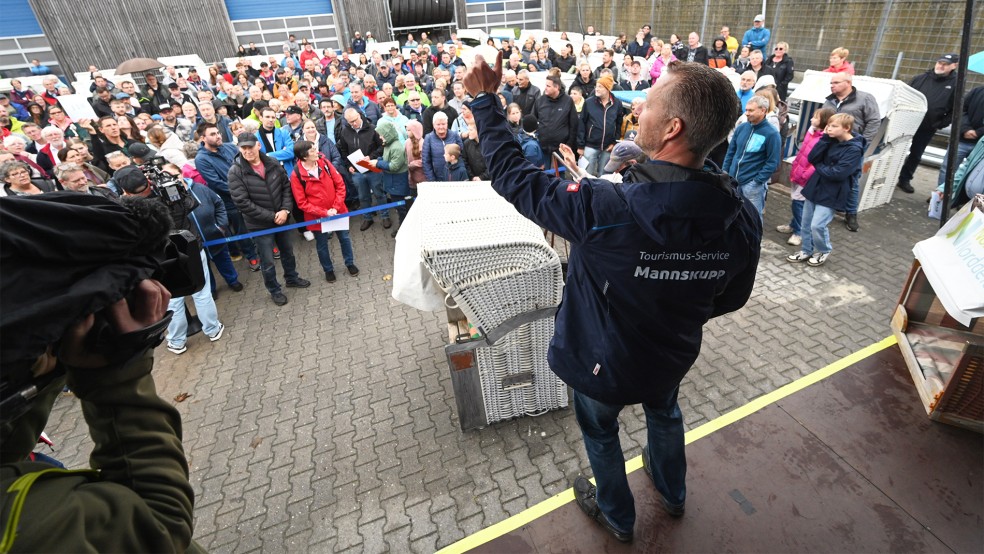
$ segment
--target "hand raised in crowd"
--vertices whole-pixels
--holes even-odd
[[[466,89],[469,94],[474,97],[483,92],[495,95],[501,83],[503,70],[502,61],[502,53],[500,49],[497,55],[493,68],[490,68],[488,64],[481,55],[476,55],[472,67],[468,69],[464,77],[463,82]]]

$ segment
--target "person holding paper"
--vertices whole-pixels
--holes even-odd
[[[344,113],[345,122],[338,131],[336,146],[345,159],[346,168],[358,190],[359,201],[362,208],[372,207],[374,198],[377,205],[385,203],[385,194],[381,173],[369,170],[369,163],[360,166],[359,162],[370,162],[380,157],[383,152],[383,144],[373,125],[365,121],[355,108],[347,108]],[[365,231],[374,224],[373,213],[365,213],[365,215],[359,231]],[[382,214],[382,223],[384,228],[390,228],[392,224],[387,211]]]
[[[331,162],[323,156],[314,142],[302,140],[294,144],[294,155],[298,162],[291,177],[291,188],[298,207],[303,211],[306,221],[348,213],[345,203],[346,190],[343,178]],[[330,233],[324,227],[333,228],[338,237],[345,265],[350,275],[355,276],[359,274],[359,270],[355,264],[353,251],[348,229],[348,218],[321,224],[308,225],[308,230],[314,234],[317,254],[327,282],[335,282],[336,278],[328,244]]]

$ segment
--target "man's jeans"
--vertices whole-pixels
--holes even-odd
[[[231,198],[227,200],[223,198],[224,205],[226,207],[231,236],[235,236],[247,233],[247,231],[243,217],[241,213],[232,201]],[[243,254],[249,260],[253,260],[258,258],[256,247],[251,239],[243,239],[245,240],[236,241],[229,244],[230,255],[238,255]]]
[[[604,172],[604,168],[607,164],[611,155],[609,151],[597,149],[585,146],[583,160],[587,160],[578,164],[589,174],[596,177],[601,176]]]
[[[602,403],[574,390],[574,405],[576,418],[581,429],[597,488],[597,505],[612,524],[620,531],[628,532],[633,529],[635,518],[634,499],[625,475],[625,462],[618,435],[618,415],[624,406]],[[676,390],[665,405],[643,404],[647,423],[649,455],[648,463],[658,492],[672,505],[684,505],[686,494],[685,478],[686,472],[683,419],[677,401]]]
[[[280,261],[283,268],[286,283],[296,282],[299,278],[296,268],[296,263],[291,244],[290,233],[286,232],[277,233],[259,236],[254,238],[260,259],[261,270],[266,288],[272,295],[281,292],[281,286],[277,278],[273,249],[275,244],[279,248],[281,257]]]
[[[334,271],[333,265],[330,254],[329,239],[330,234],[323,233],[319,231],[314,231],[317,254],[322,267],[326,273]],[[351,241],[349,235],[349,231],[335,231],[334,233],[338,238],[340,245],[345,266],[348,267],[354,265],[354,256]]]
[[[832,251],[828,226],[834,216],[834,209],[814,204],[808,200],[804,204],[801,222],[802,251],[811,254],[816,252],[823,253],[828,253]]]
[[[960,163],[968,157],[976,145],[976,142],[960,141],[958,145],[956,166],[959,167]],[[941,167],[939,172],[937,186],[943,185],[946,175],[946,169],[948,162],[948,158],[949,150],[947,150],[943,158]]]
[[[210,258],[216,270],[229,285],[238,282],[238,273],[230,257],[229,249],[227,245],[209,247]],[[210,279],[212,292],[216,291],[216,282],[214,272]]]
[[[740,186],[740,191],[743,196],[750,201],[760,215],[760,219],[764,222],[764,210],[766,202],[766,197],[768,189],[768,183],[759,183],[752,181]]]
[[[201,322],[203,332],[207,335],[211,336],[218,332],[221,324],[218,318],[217,309],[208,284],[210,277],[208,262],[203,249],[200,254],[207,283],[198,291],[191,295],[194,303],[198,318]],[[167,343],[178,348],[184,346],[187,340],[187,332],[188,328],[184,297],[179,297],[169,300],[168,310],[173,311],[172,319],[168,326],[167,333]]]
[[[792,216],[790,224],[793,230],[793,234],[800,235],[801,231],[801,224],[803,208],[805,200],[791,200],[791,208]]]
[[[357,173],[351,174],[352,179],[356,186],[358,191],[360,205],[360,209],[367,209],[374,205],[381,205],[385,203],[386,195],[383,184],[382,174],[368,171],[365,173]],[[364,219],[372,220],[374,216],[373,211],[364,215]],[[387,210],[381,213],[382,219],[389,219],[389,211]]]

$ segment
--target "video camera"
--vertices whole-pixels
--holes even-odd
[[[181,177],[173,175],[163,170],[166,160],[161,157],[152,157],[143,164],[137,166],[146,177],[152,190],[152,194],[160,199],[169,207],[179,204],[190,194],[187,188],[182,181]]]

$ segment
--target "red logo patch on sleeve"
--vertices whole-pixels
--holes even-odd
[[[573,183],[568,184],[567,188],[567,192],[578,192],[580,187],[580,183],[571,182]]]

